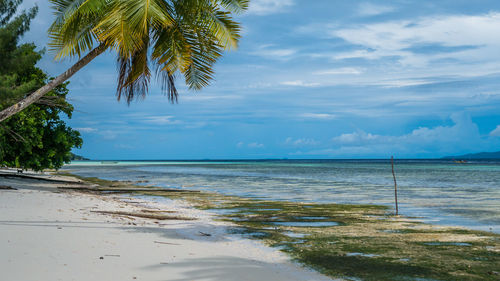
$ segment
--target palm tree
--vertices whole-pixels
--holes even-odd
[[[240,13],[247,9],[249,0],[50,0],[55,11],[55,20],[49,29],[50,47],[56,54],[56,60],[68,57],[80,58],[73,66],[41,88],[29,95],[19,102],[0,112],[0,122],[22,110],[62,83],[106,50],[116,51],[119,75],[117,86],[117,96],[119,100],[123,97],[129,103],[136,97],[146,95],[152,74],[156,73],[164,91],[172,103],[177,100],[177,92],[174,81],[177,74],[183,75],[190,90],[198,90],[208,85],[213,76],[213,66],[224,50],[236,48],[240,37],[240,25],[232,19],[232,13]]]

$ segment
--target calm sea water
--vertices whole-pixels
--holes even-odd
[[[394,188],[390,162],[377,160],[284,160],[282,161],[121,161],[116,163],[83,161],[64,166],[64,170],[83,176],[89,176],[112,180],[148,180],[148,184],[164,187],[202,190],[255,198],[328,203],[381,204],[393,207],[394,203]],[[470,228],[500,232],[500,162],[475,162],[464,164],[456,164],[451,161],[423,160],[399,160],[395,166],[399,192],[400,214],[421,217],[424,221],[438,224],[466,226]]]

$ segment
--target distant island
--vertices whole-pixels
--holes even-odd
[[[442,158],[444,159],[500,159],[500,151],[496,151],[498,152],[486,152],[474,153],[457,156],[448,156]]]
[[[73,153],[71,153],[71,159],[72,161],[75,160],[79,161],[84,160],[91,160],[89,159],[79,155],[77,155]]]

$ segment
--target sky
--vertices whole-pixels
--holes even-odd
[[[500,1],[441,0],[437,1],[265,0],[251,0],[250,9],[244,14],[236,17],[243,25],[242,38],[238,50],[227,52],[215,67],[216,75],[212,85],[198,92],[188,91],[182,79],[176,80],[180,95],[179,104],[170,104],[157,83],[153,83],[146,99],[127,104],[116,100],[116,58],[112,52],[103,54],[71,78],[69,99],[76,109],[68,124],[81,132],[85,144],[75,153],[94,159],[173,159],[368,158],[432,158],[476,152],[500,150],[500,36]],[[47,29],[53,19],[51,9],[45,0],[24,0],[23,7],[30,7],[38,3],[40,11],[24,41],[33,42],[42,48],[47,44]],[[54,61],[54,54],[47,51],[39,66],[55,77],[67,68],[76,60]]]

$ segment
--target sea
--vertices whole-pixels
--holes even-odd
[[[373,204],[388,206],[391,213],[395,210],[395,188],[390,160],[226,160],[206,161],[76,161],[64,166],[62,170],[85,177],[96,177],[109,180],[148,181],[144,184],[161,187],[207,191],[252,198],[322,203]],[[460,164],[450,160],[396,160],[394,164],[398,195],[399,213],[429,223],[442,225],[459,226],[500,233],[500,161],[472,161]]]

